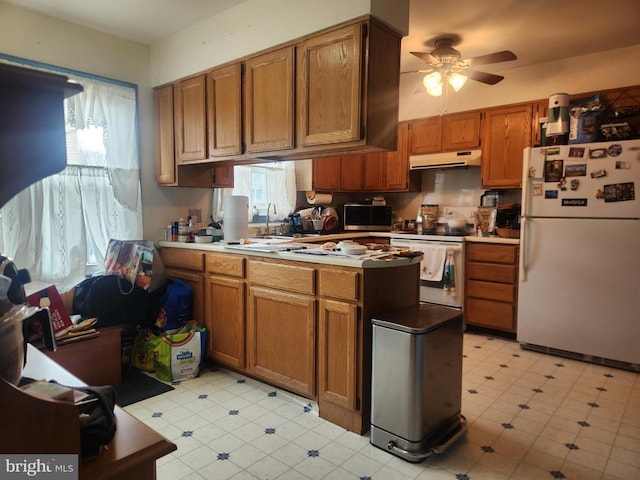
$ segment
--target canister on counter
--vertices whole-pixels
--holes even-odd
[[[422,220],[422,234],[436,234],[439,205],[428,204],[424,204],[421,206]]]

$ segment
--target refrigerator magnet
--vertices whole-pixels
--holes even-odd
[[[544,171],[544,182],[556,182],[560,181],[563,176],[563,160],[545,160]]]
[[[558,190],[545,190],[544,195],[545,199],[557,199],[558,197]]]
[[[535,196],[541,196],[543,191],[543,187],[541,183],[533,183],[532,185],[533,191],[532,189],[532,194]]]
[[[583,147],[570,147],[569,152],[569,157],[574,158],[583,158],[584,156],[585,148]]]
[[[578,190],[580,182],[579,180],[574,178],[575,179],[571,179],[570,184],[570,188],[573,192],[574,191]]]
[[[631,162],[622,161],[618,160],[615,164],[615,168],[616,170],[625,169],[631,169]]]
[[[623,183],[604,185],[604,201],[607,202],[632,201],[635,200],[634,182],[626,182]]]
[[[591,172],[591,178],[599,178],[604,177],[607,175],[606,170],[602,169],[601,169],[599,170],[598,170]]]
[[[608,147],[607,150],[608,155],[612,157],[615,157],[619,156],[622,152],[622,146],[619,144],[613,144]]]
[[[607,149],[603,148],[598,148],[594,149],[590,149],[589,152],[589,158],[592,159],[597,159],[606,158],[607,156]]]

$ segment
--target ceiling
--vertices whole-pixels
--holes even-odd
[[[458,0],[410,0],[410,16],[409,35],[402,41],[401,71],[416,70],[424,67],[425,63],[408,53],[412,51],[430,52],[434,47],[432,40],[444,34],[456,34],[460,40],[455,46],[465,58],[511,49],[519,60],[502,64],[488,65],[477,69],[492,72],[640,44],[640,30],[637,25],[640,14],[640,0],[609,0],[604,3],[598,0]],[[6,3],[28,9],[142,43],[149,44],[241,3],[247,0],[0,0]]]

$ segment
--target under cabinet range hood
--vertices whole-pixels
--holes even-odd
[[[481,150],[471,150],[452,152],[445,152],[433,154],[415,155],[410,156],[410,170],[433,169],[437,169],[461,167],[479,167],[481,163]]]

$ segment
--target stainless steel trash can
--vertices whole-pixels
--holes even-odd
[[[373,319],[372,376],[371,443],[411,462],[419,462],[435,453],[442,453],[466,432],[466,421],[461,412],[463,313],[453,308],[424,304],[379,315]]]

